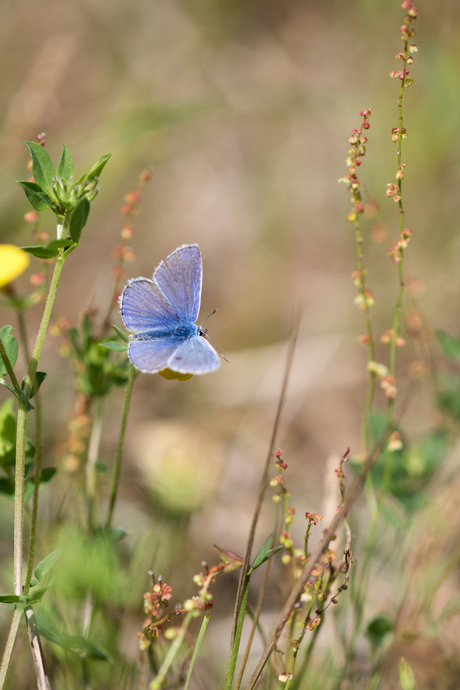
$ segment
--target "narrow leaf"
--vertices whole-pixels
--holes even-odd
[[[40,485],[43,484],[48,483],[56,473],[58,468],[54,467],[48,467],[41,470],[40,475],[39,481]]]
[[[11,325],[5,325],[0,330],[0,337],[2,341],[9,361],[13,369],[17,361],[18,353],[18,344],[16,339],[11,332],[13,328]],[[2,359],[0,357],[0,376],[7,376],[7,371],[5,365]]]
[[[9,497],[13,497],[14,495],[15,490],[14,486],[9,479],[5,477],[1,477],[0,480],[0,494],[2,494]]]
[[[39,211],[43,211],[47,209],[48,205],[43,199],[41,195],[42,189],[39,185],[33,182],[16,180],[17,182],[24,190],[28,200],[35,209]]]
[[[278,546],[273,548],[273,549],[268,550],[263,558],[258,564],[253,566],[252,570],[254,570],[268,560],[274,555],[283,549],[284,549],[284,545],[278,545]]]
[[[43,382],[47,376],[47,372],[43,372],[37,371],[35,375],[35,377],[31,392],[29,398],[33,398],[36,394],[40,388]]]
[[[40,584],[43,584],[46,577],[48,573],[52,567],[54,565],[61,555],[64,547],[60,547],[51,553],[41,561],[39,563],[36,568],[34,572],[35,576]]]
[[[69,239],[62,239],[58,240],[53,240],[45,245],[26,246],[21,248],[27,252],[38,258],[45,259],[55,258],[59,253],[59,249],[66,249],[73,245],[73,241]]]
[[[128,348],[126,344],[119,343],[115,341],[108,341],[103,343],[99,343],[100,346],[106,348],[110,350],[121,352],[123,351],[127,351]]]
[[[458,340],[446,332],[439,329],[436,333],[436,337],[445,355],[450,358],[453,359],[460,357],[460,340]]]
[[[87,176],[88,182],[92,181],[95,177],[99,177],[103,169],[110,158],[112,154],[108,154],[101,157],[93,166]]]
[[[46,149],[35,142],[25,142],[29,149],[32,157],[33,165],[32,171],[36,183],[45,191],[50,192],[55,174],[53,163]]]
[[[4,386],[16,397],[18,397],[18,394],[16,390],[2,378],[0,376],[0,384]]]
[[[253,570],[259,567],[264,561],[266,555],[270,548],[271,542],[272,544],[273,535],[272,533],[262,545],[259,550],[256,556],[253,564],[252,569]]]
[[[119,328],[116,325],[112,324],[112,327],[118,335],[124,342],[128,343],[129,341],[129,339],[127,335]]]
[[[86,197],[84,197],[71,216],[69,229],[70,231],[70,235],[73,241],[78,244],[80,240],[82,230],[85,225],[87,221],[90,209],[90,204]]]
[[[74,163],[70,152],[67,146],[63,144],[63,149],[62,153],[61,158],[56,171],[57,175],[64,179],[68,179],[74,176]]]
[[[0,595],[0,602],[5,603],[15,603],[19,602],[21,597],[18,595]]]

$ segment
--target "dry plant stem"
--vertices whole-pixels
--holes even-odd
[[[133,386],[136,374],[134,366],[131,363],[129,370],[129,375],[126,392],[118,443],[116,451],[113,473],[111,491],[108,510],[105,527],[107,531],[111,530],[114,509],[117,495],[120,473],[123,446],[127,423],[129,410],[132,394]]]
[[[230,653],[230,659],[234,651],[235,636],[242,598],[247,576],[255,534],[259,516],[267,485],[274,444],[280,421],[285,398],[288,380],[292,365],[299,327],[300,320],[298,315],[295,320],[295,325],[289,348],[284,377],[271,437],[270,441],[263,474],[259,487],[257,501],[252,521],[247,543],[245,556],[240,576],[233,618],[233,622],[231,638]]]
[[[313,569],[327,549],[332,538],[348,512],[360,494],[362,490],[367,474],[378,459],[383,448],[387,442],[389,436],[393,430],[391,425],[387,425],[386,429],[376,445],[368,455],[366,462],[360,474],[353,483],[343,504],[341,511],[336,514],[324,534],[321,542],[288,598],[278,619],[271,637],[248,685],[246,690],[253,690],[270,656],[274,650],[277,642],[311,574]]]
[[[26,618],[29,640],[31,648],[35,670],[38,690],[51,690],[51,687],[49,679],[45,660],[39,636],[36,622],[32,607],[27,607],[24,612]]]
[[[89,443],[86,467],[86,486],[88,531],[91,532],[95,529],[96,519],[97,481],[97,475],[96,462],[98,458],[102,431],[103,413],[103,398],[99,397],[96,402],[96,410],[93,419]]]
[[[202,641],[204,637],[205,632],[210,619],[210,613],[211,612],[207,611],[204,616],[198,637],[194,647],[192,658],[190,664],[187,675],[186,681],[184,686],[184,690],[188,690],[190,683],[195,663],[198,656]]]

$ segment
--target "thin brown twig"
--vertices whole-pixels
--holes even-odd
[[[266,458],[264,470],[260,484],[256,505],[248,538],[244,560],[240,575],[234,612],[230,648],[230,656],[232,651],[236,632],[236,628],[240,609],[244,586],[247,574],[259,516],[266,489],[270,466],[275,440],[278,430],[285,398],[289,376],[291,370],[298,334],[300,321],[300,317],[297,313],[294,323],[294,327],[288,353],[285,371],[276,414]]]
[[[393,429],[393,425],[388,425],[375,447],[368,456],[363,469],[352,485],[340,511],[334,517],[324,534],[322,540],[307,566],[291,592],[278,619],[271,637],[259,661],[246,690],[252,690],[255,686],[269,657],[276,647],[277,642],[311,574],[313,569],[327,549],[331,540],[352,506],[362,491],[366,476],[379,457]]]

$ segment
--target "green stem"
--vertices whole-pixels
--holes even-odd
[[[15,488],[14,527],[14,591],[16,595],[22,595],[23,542],[25,459],[27,410],[25,400],[18,400],[18,409],[16,443]],[[65,259],[61,253],[57,259],[44,311],[30,362],[28,371],[24,380],[24,399],[28,400],[33,384],[51,315],[60,276]]]
[[[18,399],[18,407],[16,437],[15,486],[14,509],[14,593],[20,597],[23,593],[22,587],[23,581],[23,535],[24,511],[25,459],[27,410],[26,400],[28,400],[31,392],[50,319],[59,281],[60,276],[65,260],[62,249],[57,258],[42,318],[26,376],[24,380],[24,398]],[[3,686],[13,647],[19,623],[15,621],[18,614],[15,610],[2,665],[2,676],[0,676],[0,690]]]
[[[133,365],[131,363],[130,367],[121,424],[117,448],[115,458],[112,480],[111,493],[105,527],[107,531],[111,530],[114,508],[117,495],[120,473],[122,454],[124,440],[130,404],[131,400],[134,381],[136,373]]]
[[[246,610],[246,606],[248,595],[251,570],[246,576],[244,588],[242,595],[241,603],[235,633],[234,640],[231,651],[225,687],[225,690],[231,690],[233,682],[238,656],[242,632]]]
[[[205,632],[210,619],[210,613],[211,612],[207,611],[204,616],[200,630],[194,649],[186,680],[184,687],[184,690],[188,690],[191,678],[196,660],[198,656],[202,641],[204,637]]]
[[[371,362],[375,360],[375,348],[371,320],[370,308],[366,291],[365,272],[363,260],[364,259],[362,250],[363,240],[358,216],[355,222],[355,233],[358,269],[359,275],[359,287],[360,295],[362,300],[366,330],[368,354],[368,361]],[[368,383],[362,419],[363,446],[365,451],[368,452],[370,447],[370,416],[373,402],[375,387],[375,372],[368,371]]]
[[[195,617],[196,613],[192,611],[187,614],[182,625],[177,634],[163,662],[157,675],[150,684],[150,690],[160,690],[161,687],[171,665],[184,639],[188,627],[191,621]]]

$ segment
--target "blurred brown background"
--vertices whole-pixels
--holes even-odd
[[[1,241],[30,245],[30,229],[22,218],[28,207],[22,191],[13,180],[26,178],[27,150],[23,143],[46,131],[47,149],[57,164],[63,142],[70,147],[79,173],[90,167],[100,155],[112,152],[80,247],[67,261],[56,301],[56,313],[77,324],[81,311],[91,306],[105,312],[113,284],[110,272],[122,222],[119,208],[144,167],[153,165],[153,176],[145,190],[131,245],[136,257],[125,277],[150,275],[159,261],[182,243],[199,242],[204,262],[202,319],[217,306],[218,312],[207,324],[213,339],[230,360],[218,373],[179,384],[143,374],[136,383],[126,448],[125,471],[116,521],[138,536],[152,520],[145,485],[171,481],[165,492],[186,514],[193,513],[191,531],[208,558],[212,541],[241,553],[274,417],[294,312],[302,313],[298,348],[277,446],[283,448],[301,536],[304,510],[324,512],[333,467],[327,458],[343,453],[347,446],[360,451],[360,420],[364,396],[366,352],[355,341],[363,329],[362,315],[352,303],[356,292],[350,276],[356,265],[353,227],[345,220],[350,207],[349,194],[336,180],[346,174],[347,139],[360,122],[359,111],[372,107],[368,151],[359,172],[366,199],[373,198],[377,213],[363,221],[368,279],[376,300],[373,319],[377,337],[389,327],[397,288],[396,269],[386,254],[398,232],[397,206],[384,194],[396,171],[396,145],[390,141],[391,128],[397,125],[397,83],[388,77],[402,44],[398,32],[404,13],[397,1],[205,0],[79,0],[74,2],[17,0],[0,4],[0,58],[2,77],[0,100],[0,167]],[[404,143],[406,222],[415,234],[407,252],[406,274],[420,278],[426,288],[420,303],[430,325],[458,331],[459,181],[460,3],[420,1],[412,85],[405,93],[405,123],[409,136]],[[52,372],[44,388],[48,427],[47,462],[60,464],[55,449],[73,405],[67,360],[58,358],[58,340],[48,336],[41,367]],[[423,389],[406,415],[407,430],[415,439],[435,422],[428,391]],[[119,390],[107,404],[101,455],[111,464],[124,395]],[[410,343],[400,354],[401,391],[407,366],[418,356]],[[39,321],[39,307],[29,313],[31,340]],[[20,291],[26,290],[35,264],[17,284]],[[42,228],[53,233],[53,217],[49,212]],[[10,505],[2,499],[1,515],[10,520]],[[386,361],[387,349],[378,346],[378,360]],[[155,462],[160,464],[154,477],[145,479]],[[165,434],[176,445],[160,447]],[[2,323],[9,323],[12,315],[2,312]],[[196,571],[204,553],[198,551]]]

